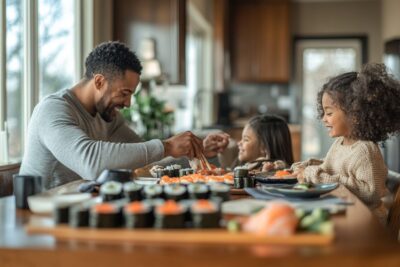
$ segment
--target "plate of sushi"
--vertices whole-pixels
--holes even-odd
[[[299,183],[292,185],[283,185],[275,186],[273,185],[269,186],[263,185],[262,189],[269,193],[274,194],[280,195],[293,198],[317,198],[324,194],[328,193],[332,191],[338,187],[338,183],[312,184],[314,183]]]
[[[218,168],[212,165],[209,169],[203,169],[183,168],[179,165],[171,165],[166,167],[158,166],[153,166],[150,172],[153,176],[160,179],[159,184],[173,184],[177,183],[181,184],[202,183],[218,183],[233,184],[233,173],[227,172],[222,168]]]
[[[292,174],[293,173],[289,170],[283,169],[285,170],[281,170],[266,172],[260,172],[255,174],[255,180],[261,183],[266,184],[296,184],[298,181],[296,176]]]
[[[115,181],[109,181],[100,186],[99,196],[94,198],[69,205],[56,205],[53,213],[53,217],[55,224],[68,224],[72,227],[111,228],[205,228],[220,228],[221,216],[221,203],[230,199],[230,185],[217,183],[213,184],[207,184],[195,183],[186,185],[180,184],[170,184],[162,185],[158,184],[144,185],[133,182],[120,183]]]

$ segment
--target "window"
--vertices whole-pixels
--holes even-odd
[[[6,29],[5,33],[1,33],[6,42],[1,47],[5,50],[6,58],[2,59],[1,66],[6,69],[4,77],[5,81],[0,81],[0,126],[1,131],[6,123],[8,131],[8,161],[19,161],[23,154],[24,136],[30,113],[38,100],[47,95],[71,86],[79,77],[74,77],[80,72],[76,70],[79,55],[83,45],[75,40],[75,36],[81,36],[75,32],[80,28],[79,22],[82,16],[81,9],[83,5],[79,0],[6,0],[0,7],[1,14],[5,14],[5,17],[1,17]],[[38,51],[30,48],[38,46]],[[8,162],[0,162],[3,164]]]
[[[359,39],[353,38],[347,39],[324,39],[302,40],[296,42],[296,60],[297,64],[296,83],[301,90],[296,90],[301,104],[301,118],[297,119],[301,122],[302,132],[302,139],[301,143],[302,151],[302,159],[315,158],[324,158],[333,141],[328,135],[325,128],[317,117],[316,106],[317,94],[321,87],[329,78],[344,72],[359,70],[361,66],[362,43]]]
[[[39,0],[38,6],[39,14],[39,71],[40,77],[39,82],[40,94],[40,98],[64,88],[73,84],[74,80],[75,67],[74,58],[74,8],[74,1],[68,0]]]
[[[9,136],[9,158],[17,158],[21,156],[22,152],[21,142],[23,134],[23,125],[22,121],[23,113],[22,106],[23,96],[22,98],[23,90],[23,14],[23,0],[7,0],[6,3],[6,80],[6,118]]]

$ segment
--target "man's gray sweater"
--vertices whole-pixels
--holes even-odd
[[[62,90],[43,99],[35,108],[30,121],[23,160],[19,174],[34,175],[40,175],[45,179],[44,184],[47,189],[81,178],[89,180],[95,179],[104,169],[119,168],[134,169],[162,159],[164,154],[164,148],[161,140],[153,140],[144,142],[128,127],[119,112],[113,121],[108,123],[101,118],[99,114],[94,117],[88,113],[80,102],[70,90]]]

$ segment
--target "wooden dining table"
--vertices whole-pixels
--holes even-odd
[[[335,232],[335,238],[333,242],[327,245],[317,246],[313,245],[231,244],[196,244],[196,242],[183,244],[175,243],[173,239],[169,243],[145,242],[112,242],[68,240],[58,240],[50,235],[28,235],[24,227],[29,220],[36,215],[27,210],[20,210],[15,208],[15,200],[13,196],[0,198],[0,267],[27,266],[31,267],[48,266],[66,266],[70,267],[85,266],[205,266],[296,266],[333,266],[337,267],[348,266],[400,266],[400,247],[395,234],[383,227],[362,202],[344,187],[340,187],[332,193],[354,203],[346,208],[346,213],[332,216]]]

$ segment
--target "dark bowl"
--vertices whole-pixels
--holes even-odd
[[[105,169],[99,176],[96,180],[96,183],[101,185],[102,184],[106,182],[113,181],[124,183],[132,181],[132,171],[128,169]]]

